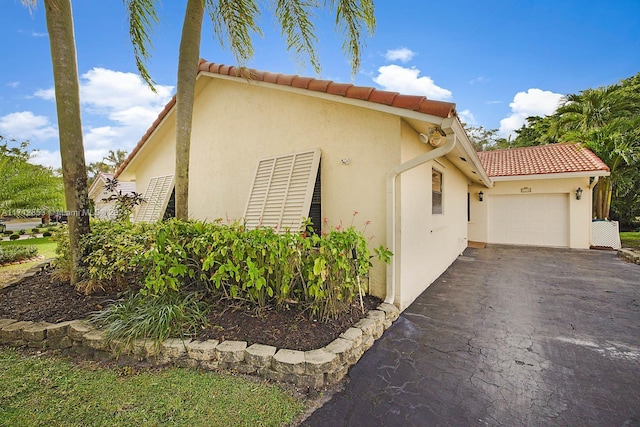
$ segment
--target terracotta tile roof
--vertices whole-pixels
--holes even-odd
[[[418,112],[444,118],[457,116],[454,103],[440,101],[428,100],[425,96],[403,95],[396,92],[385,91],[369,87],[356,86],[352,84],[335,82],[308,77],[269,72],[212,63],[201,59],[198,68],[199,72],[208,72],[237,78],[287,86],[360,100]],[[142,138],[116,173],[116,178],[141,148],[149,137],[169,112],[176,102],[175,94]]]
[[[530,147],[480,152],[477,154],[489,177],[532,175],[577,172],[609,171],[608,166],[590,150],[584,147],[579,143],[571,143],[567,144],[553,144]]]

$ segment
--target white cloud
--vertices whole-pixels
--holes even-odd
[[[476,119],[469,109],[466,109],[458,112],[458,115],[463,123],[473,126],[477,125]]]
[[[469,84],[482,83],[488,82],[489,80],[489,79],[483,76],[478,76],[469,81]]]
[[[60,151],[38,150],[32,156],[29,162],[35,164],[39,164],[47,167],[60,168],[61,164],[60,155]]]
[[[34,94],[34,96],[45,100],[55,100],[55,91],[53,87],[48,89],[43,89],[37,90]]]
[[[386,60],[391,61],[399,61],[405,63],[411,60],[416,54],[416,53],[409,49],[404,47],[396,49],[389,50],[384,54]]]
[[[48,37],[48,33],[34,32],[33,32],[30,34],[34,37]]]
[[[50,123],[49,119],[45,116],[38,116],[29,111],[22,111],[13,113],[0,117],[0,134],[6,137],[10,137],[20,140],[47,140],[57,136],[57,130],[55,126]]]
[[[156,85],[157,93],[153,93],[138,75],[96,67],[80,76],[80,95],[82,108],[85,154],[87,163],[101,160],[111,150],[122,149],[130,151],[153,122],[166,103],[171,99],[173,86]],[[37,90],[33,96],[46,100],[55,101],[55,88]],[[42,164],[56,167],[60,167],[59,154],[57,156],[57,164],[45,163],[56,159],[56,156],[48,152],[36,156],[35,161],[42,158]]]
[[[515,135],[515,130],[520,128],[525,122],[527,117],[532,116],[539,116],[550,115],[556,110],[563,95],[549,91],[544,91],[537,88],[532,88],[525,92],[518,92],[514,97],[513,101],[509,105],[513,112],[507,117],[501,120],[499,132],[502,136],[506,137]]]
[[[396,65],[388,65],[378,68],[379,75],[372,80],[386,90],[395,91],[405,94],[420,95],[424,95],[431,99],[443,100],[451,98],[452,92],[436,85],[430,77],[426,76],[419,77],[420,70],[414,67],[407,68]]]
[[[115,71],[102,68],[94,68],[81,76],[80,82],[81,102],[93,110],[99,111],[103,110],[109,113],[125,110],[134,107],[151,108],[157,113],[170,98],[173,86],[156,85],[157,93],[153,93],[137,74]]]
[[[7,86],[11,88],[15,88],[14,89],[18,87],[20,83],[17,81],[14,81],[6,83],[6,87]]]

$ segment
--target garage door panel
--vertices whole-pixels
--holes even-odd
[[[496,195],[488,198],[489,206],[489,243],[565,247],[569,247],[569,196],[565,194],[528,194],[524,195]]]

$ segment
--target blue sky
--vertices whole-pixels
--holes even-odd
[[[529,1],[503,0],[460,0],[453,2],[422,0],[378,0],[376,4],[377,29],[373,37],[367,38],[360,71],[352,77],[349,64],[341,51],[341,39],[335,32],[332,17],[324,11],[317,14],[318,51],[322,67],[319,77],[455,102],[461,118],[468,123],[499,130],[505,136],[521,126],[525,116],[551,114],[562,96],[591,87],[613,84],[640,71],[640,1],[536,0]],[[119,0],[77,0],[73,2],[87,162],[98,161],[111,149],[131,150],[175,91],[177,53],[185,2],[172,0],[157,2],[160,22],[153,32],[154,48],[149,67],[152,76],[158,84],[158,95],[151,93],[137,77],[123,3]],[[1,0],[0,44],[0,136],[30,141],[31,147],[39,150],[34,162],[56,167],[60,164],[51,66],[43,5],[41,0],[32,14],[17,0]],[[255,57],[247,64],[256,69],[315,76],[314,71],[288,53],[267,7],[263,7],[261,23],[265,37],[255,36]],[[205,16],[201,57],[214,62],[234,65],[234,59],[213,37],[210,23]]]

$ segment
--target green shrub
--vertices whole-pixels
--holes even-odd
[[[43,237],[50,237],[52,236],[52,232],[51,232],[47,230],[42,233]]]
[[[160,224],[101,221],[94,221],[92,225],[92,232],[81,239],[82,252],[86,255],[83,260],[83,266],[80,272],[83,286],[117,289],[125,289],[146,275],[146,265],[140,262],[141,255],[151,246],[156,229]]]
[[[41,230],[38,228],[32,228],[31,232],[34,233],[40,233]]]
[[[18,240],[20,237],[20,235],[16,233],[14,233],[9,236],[9,239],[13,241],[14,240]]]
[[[92,231],[80,240],[81,251],[84,256],[79,274],[81,279],[78,288],[86,293],[90,293],[96,289],[124,289],[131,285],[144,275],[144,266],[139,261],[140,255],[151,245],[154,231],[158,224],[113,222],[107,221],[93,221],[91,225]],[[54,239],[58,244],[56,250],[57,258],[54,264],[61,277],[70,277],[71,260],[68,226],[64,226],[54,234]]]
[[[11,246],[0,246],[0,265],[12,262],[27,260],[36,256],[38,251],[36,246],[29,246],[13,245]]]
[[[279,234],[268,228],[249,230],[238,224],[226,225],[193,221],[187,222],[173,220],[165,223],[157,230],[154,243],[141,259],[148,267],[143,292],[154,294],[179,291],[184,285],[195,285],[220,298],[228,298],[257,307],[273,306],[279,310],[295,304],[309,311],[312,316],[324,320],[337,317],[344,309],[351,305],[357,296],[367,291],[364,287],[370,266],[370,255],[364,235],[352,227],[345,230],[332,230],[321,236],[304,232],[287,232]],[[379,249],[379,253],[384,254],[384,250]]]
[[[90,316],[90,321],[105,330],[108,343],[117,342],[117,353],[126,350],[132,350],[133,344],[137,339],[152,339],[156,351],[164,340],[171,337],[184,337],[196,335],[200,328],[207,326],[208,306],[201,299],[199,294],[193,292],[182,294],[170,291],[159,295],[145,295],[140,293],[132,294],[123,301],[114,303],[105,309]]]
[[[26,234],[26,230],[24,229],[20,229],[18,232],[18,234],[22,235]]]

